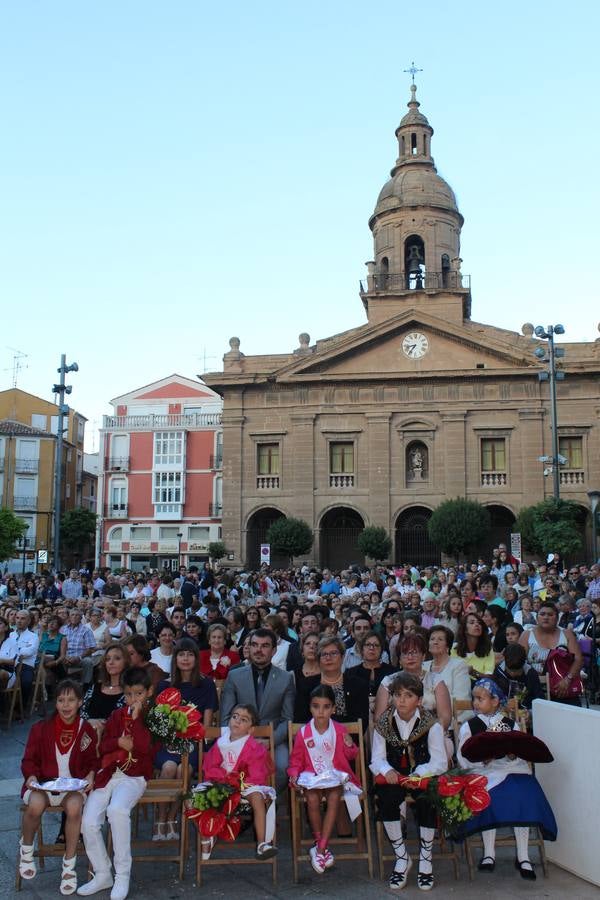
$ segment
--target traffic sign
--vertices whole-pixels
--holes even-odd
[[[37,558],[38,564],[48,564],[48,550],[37,550]]]
[[[270,544],[261,544],[260,549],[260,558],[261,564],[270,565]]]
[[[522,559],[522,550],[521,533],[511,533],[511,555],[515,558],[520,562]]]

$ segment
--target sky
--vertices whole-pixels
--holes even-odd
[[[219,368],[231,336],[238,336],[245,354],[293,351],[302,331],[316,340],[365,322],[357,287],[373,254],[368,219],[398,153],[394,132],[409,100],[411,61],[424,70],[417,75],[418,99],[433,128],[432,151],[439,172],[454,188],[463,217],[462,270],[472,278],[472,318],[519,332],[523,323],[565,325],[567,341],[599,338],[598,237],[600,122],[599,3],[585,0],[487,3],[324,0],[208,3],[201,0],[105,0],[101,3],[30,0],[0,0],[0,295],[1,301],[0,390],[12,386],[14,350],[24,353],[17,386],[50,400],[61,353],[79,365],[69,403],[88,418],[88,450],[112,398],[175,372],[190,377]]]

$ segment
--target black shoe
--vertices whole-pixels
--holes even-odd
[[[515,859],[515,867],[519,872],[523,879],[532,881],[536,880],[536,875],[533,867],[529,868],[524,868],[524,864],[527,863],[531,864],[528,859],[522,863]]]
[[[417,882],[418,888],[424,891],[430,891],[434,886],[434,878],[433,873],[426,874],[419,872],[417,876]]]
[[[493,872],[495,869],[495,859],[489,856],[484,856],[478,864],[478,871]]]

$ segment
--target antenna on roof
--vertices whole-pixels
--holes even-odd
[[[202,350],[202,356],[197,358],[202,360],[203,372],[206,372],[206,364],[208,360],[217,360],[217,357],[211,355],[207,355],[207,349],[205,345]]]
[[[13,351],[13,364],[11,368],[7,368],[1,371],[12,371],[12,388],[16,390],[18,383],[19,375],[22,369],[28,368],[28,365],[21,360],[27,359],[29,355],[15,348],[6,346],[8,349]]]

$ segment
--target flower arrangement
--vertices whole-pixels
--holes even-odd
[[[226,841],[233,841],[239,833],[241,825],[241,820],[238,814],[239,808],[242,801],[241,792],[244,788],[244,773],[238,775],[231,775],[227,781],[219,782],[204,782],[195,786],[187,800],[185,814],[188,819],[194,822],[203,838],[220,838]]]
[[[491,801],[487,788],[487,780],[485,776],[465,773],[459,769],[453,769],[440,776],[400,776],[398,784],[406,790],[415,791],[423,791],[426,795],[427,799],[436,810],[445,831],[450,834],[454,833],[473,816],[478,814],[488,807]],[[385,783],[385,776],[377,776],[378,783]]]
[[[167,688],[157,696],[156,703],[149,711],[146,717],[146,724],[153,737],[164,745],[169,751],[178,753],[189,752],[193,749],[193,742],[200,740],[204,737],[205,731],[201,721],[201,714],[193,704],[182,704],[181,692],[173,688]]]

